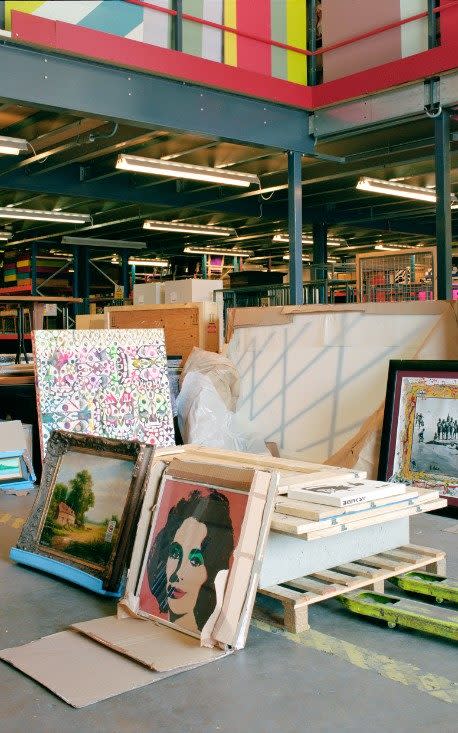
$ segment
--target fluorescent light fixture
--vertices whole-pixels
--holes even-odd
[[[4,231],[0,231],[0,241],[7,241],[12,237],[12,233]]]
[[[10,219],[27,220],[43,221],[60,223],[83,224],[91,221],[91,217],[88,215],[41,210],[23,209],[8,207],[0,207],[0,218]]]
[[[146,243],[137,241],[120,240],[102,239],[86,237],[82,237],[64,236],[62,239],[62,244],[67,245],[79,245],[93,247],[118,248],[127,249],[146,249]]]
[[[26,140],[22,139],[3,136],[0,136],[0,154],[14,155],[18,155],[21,153],[27,152],[28,148],[28,143]]]
[[[403,184],[398,182],[386,181],[386,180],[364,177],[359,179],[356,188],[359,190],[377,193],[426,202],[435,204],[437,199],[435,190],[429,188]],[[452,193],[451,198],[452,208],[458,205],[455,195]]]
[[[311,262],[311,258],[308,256],[302,256],[302,261],[305,262]],[[283,260],[288,261],[290,260],[290,256],[291,255],[287,254],[283,256]]]
[[[244,187],[248,187],[253,184],[261,185],[257,175],[236,171],[200,166],[165,160],[122,154],[117,157],[116,168],[120,170],[136,172],[147,174],[165,176],[182,179],[186,179]]]
[[[201,247],[194,247],[190,246],[183,249],[184,254],[203,255],[228,256],[244,258],[249,257],[254,253],[250,250],[232,249],[207,248]]]
[[[166,260],[161,260],[129,258],[129,265],[135,266],[148,267],[166,268],[169,266],[169,262]]]
[[[340,246],[346,244],[346,240],[341,238],[329,238],[327,241],[327,245],[331,247],[335,247]],[[275,242],[289,244],[289,235],[280,233],[274,235],[272,241]],[[302,245],[313,245],[313,238],[309,236],[302,236]]]
[[[374,248],[376,250],[383,250],[396,251],[400,251],[401,247],[397,246],[390,246],[381,244],[377,244]]]
[[[143,228],[149,230],[183,233],[200,235],[224,237],[237,235],[235,229],[226,227],[219,227],[208,225],[201,225],[187,224],[183,222],[170,222],[155,220],[146,220],[143,225]]]

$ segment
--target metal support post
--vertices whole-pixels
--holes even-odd
[[[450,141],[450,114],[448,110],[442,110],[441,114],[435,119],[435,162],[436,184],[436,236],[437,258],[437,282],[438,300],[451,300],[452,296],[452,225],[451,202],[451,164]]]
[[[33,242],[31,246],[31,295],[37,295],[37,260],[38,246],[36,242]]]
[[[71,265],[73,269],[72,290],[72,296],[76,298],[79,297],[79,266],[78,247],[73,245],[72,250],[72,263]],[[80,313],[80,304],[75,303],[73,309],[73,316],[76,317],[76,315]]]
[[[183,50],[183,0],[174,0],[173,5],[173,9],[177,12],[173,19],[173,46],[174,50],[181,51]]]
[[[240,261],[238,257],[233,257],[233,271],[235,272],[239,272],[240,270]]]
[[[327,280],[327,261],[328,255],[327,236],[328,228],[326,222],[314,222],[313,227],[313,250],[312,261],[314,266],[314,279],[322,281]],[[319,295],[319,303],[326,303],[328,299],[327,284],[323,284],[318,287]]]
[[[307,28],[307,49],[310,51],[316,51],[317,45],[316,22],[317,0],[307,0],[306,18]],[[313,86],[317,84],[317,56],[307,56],[307,85],[311,85]]]
[[[130,292],[130,283],[129,260],[129,252],[126,250],[122,250],[121,269],[122,276],[123,294],[125,299],[129,298]]]
[[[289,264],[290,294],[290,304],[297,305],[303,304],[304,297],[303,292],[302,244],[302,186],[301,153],[289,151],[288,154],[288,216],[289,250],[290,257]]]
[[[437,46],[438,14],[433,11],[437,6],[437,0],[428,0],[428,48],[431,49]]]
[[[78,253],[77,258],[79,260],[78,267],[78,297],[83,298],[82,311],[85,314],[89,314],[90,310],[89,304],[90,286],[89,248],[86,246],[77,246]]]
[[[207,255],[202,255],[202,277],[203,279],[207,279],[208,275],[207,262]]]

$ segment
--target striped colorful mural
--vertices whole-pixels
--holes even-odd
[[[172,46],[172,17],[159,11],[124,0],[79,0],[75,2],[55,0],[28,1],[6,0],[4,4],[6,30],[11,28],[11,10],[18,10],[54,20],[58,20],[167,48]],[[306,84],[307,79],[305,55],[194,22],[183,20],[183,51],[189,54],[301,84]],[[306,49],[306,0],[183,0],[183,12],[205,20],[228,26],[248,34],[285,43],[302,49]],[[155,5],[169,9],[173,7],[172,0],[153,0]]]

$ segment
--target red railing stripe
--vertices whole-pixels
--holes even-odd
[[[271,46],[294,52],[306,56],[319,56],[323,54],[352,44],[404,25],[408,23],[417,21],[426,18],[428,14],[427,10],[410,17],[402,19],[355,36],[325,47],[320,48],[315,51],[304,49],[260,36],[247,33],[238,29],[184,13],[182,15],[183,20],[193,22],[251,40],[267,44]],[[162,7],[144,0],[123,0],[126,2],[164,13],[173,16],[177,16],[177,11]],[[457,7],[458,0],[450,0],[452,1],[433,9],[433,13],[441,13],[453,7]]]

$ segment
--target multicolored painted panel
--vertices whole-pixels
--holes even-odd
[[[53,20],[58,20],[166,48],[172,48],[172,35],[173,17],[160,11],[125,0],[80,0],[73,2],[54,0],[23,2],[16,0],[5,0],[5,27],[9,30],[11,26],[11,10],[17,10]],[[307,73],[306,55],[272,46],[267,43],[185,19],[183,23],[183,52],[199,57],[291,81],[306,85]],[[246,0],[183,0],[183,12],[197,18],[236,29],[241,32],[268,40],[272,39],[302,49],[306,49],[306,0],[257,0],[253,3]],[[173,10],[172,0],[154,0],[154,5]]]
[[[35,355],[38,411],[43,454],[52,430],[57,429],[110,438],[134,440],[163,447],[174,445],[174,433],[163,330],[158,329],[105,330],[46,330],[34,332],[34,351]]]

